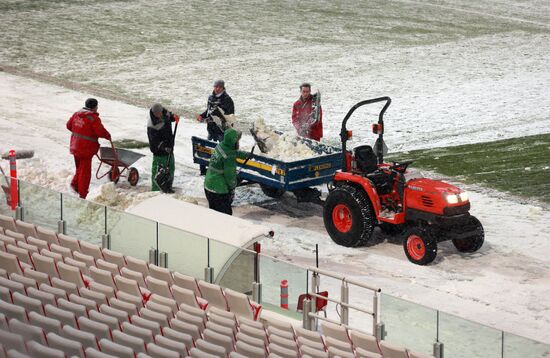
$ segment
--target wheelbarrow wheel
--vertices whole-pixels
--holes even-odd
[[[114,165],[109,173],[109,179],[116,184],[117,184],[120,178],[120,171],[118,167],[115,166]]]
[[[139,180],[139,173],[137,169],[133,167],[130,167],[129,169],[128,178],[128,182],[129,182],[131,186],[136,186]]]

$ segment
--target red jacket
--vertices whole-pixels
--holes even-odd
[[[304,102],[301,97],[294,104],[292,110],[292,122],[298,133],[301,136],[318,141],[322,138],[323,134],[322,119],[322,107],[320,107],[320,111],[319,122],[312,124],[310,123],[313,110],[313,104],[312,95]]]
[[[70,151],[72,155],[83,157],[93,157],[97,152],[99,148],[98,138],[111,139],[110,133],[103,127],[98,113],[85,108],[83,108],[72,115],[66,125],[67,129],[72,132],[70,146]]]

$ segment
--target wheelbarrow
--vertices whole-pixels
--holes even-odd
[[[111,147],[100,147],[99,154],[97,156],[100,162],[96,172],[96,178],[101,179],[108,175],[110,180],[116,184],[119,181],[120,177],[127,177],[129,183],[133,186],[137,185],[139,178],[139,173],[136,168],[131,166],[144,155],[124,149],[118,149],[114,147],[112,141],[110,141]],[[103,165],[104,164],[111,167],[108,171],[100,175],[100,172]]]

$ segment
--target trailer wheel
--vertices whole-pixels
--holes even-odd
[[[470,216],[470,219],[466,226],[469,230],[476,231],[472,236],[460,239],[453,239],[452,241],[454,245],[459,252],[470,253],[474,252],[480,249],[484,242],[484,230],[482,225],[478,219],[474,216]]]
[[[375,225],[375,218],[371,203],[365,192],[352,186],[346,184],[337,187],[328,194],[323,210],[323,217],[325,227],[329,235],[334,242],[340,245],[348,247],[355,247],[365,245],[371,237]]]
[[[120,178],[120,171],[118,167],[117,166],[113,166],[111,170],[110,172],[109,170],[109,179],[116,184],[117,184]]]
[[[265,195],[270,197],[273,198],[280,198],[285,192],[285,190],[284,189],[276,188],[271,187],[264,184],[260,184],[260,187],[262,191]]]
[[[432,262],[435,258],[437,254],[437,241],[431,230],[428,228],[415,226],[405,230],[403,244],[404,250],[408,259],[413,263],[420,265],[426,265]]]
[[[128,178],[128,182],[129,182],[131,186],[136,186],[139,180],[139,173],[137,169],[133,167],[130,167],[129,169]]]

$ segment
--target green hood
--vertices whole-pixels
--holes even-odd
[[[232,128],[228,128],[224,133],[224,139],[216,147],[213,152],[209,162],[209,166],[206,175],[204,185],[206,190],[220,194],[227,194],[236,187],[237,183],[236,156],[240,154],[235,147],[241,136],[242,133]]]
[[[228,128],[224,133],[224,137],[221,143],[220,144],[226,149],[232,150],[236,150],[235,146],[242,134],[241,132],[236,130],[233,128]]]

